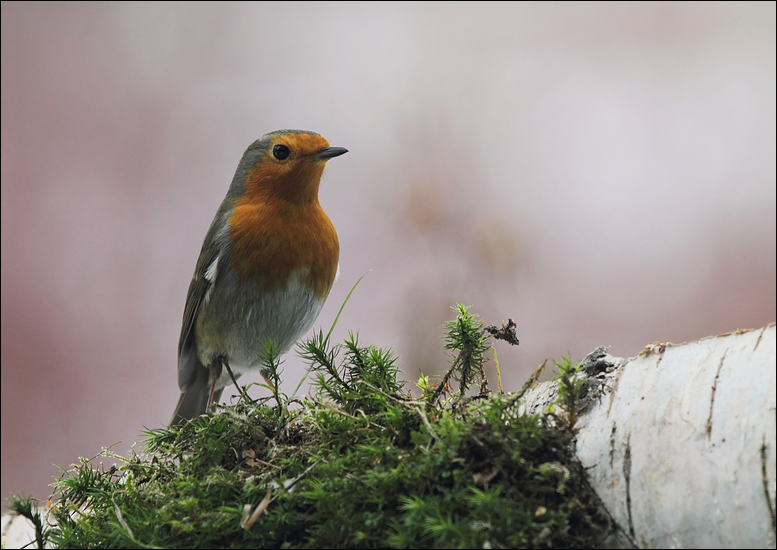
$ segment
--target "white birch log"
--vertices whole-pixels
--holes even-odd
[[[577,424],[576,454],[587,471],[593,487],[616,522],[639,548],[775,548],[776,380],[775,324],[762,329],[741,331],[681,344],[651,344],[636,357],[624,359],[606,355],[607,348],[599,348],[582,362],[586,378],[585,405]],[[555,382],[537,384],[523,399],[524,411],[541,412],[556,399]]]

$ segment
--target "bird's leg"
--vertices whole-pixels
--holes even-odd
[[[214,378],[213,382],[212,382],[206,409],[209,412],[213,403],[213,399],[215,388],[216,383],[218,379],[219,378]]]
[[[225,359],[222,359],[222,363],[226,368],[229,375],[237,390],[242,393],[241,389],[237,382],[236,378],[233,373],[229,365]]]
[[[230,367],[226,359],[222,359],[222,363],[226,368],[229,375],[237,390],[244,399],[248,401],[252,401],[248,397],[246,393],[246,389],[238,385],[237,380]]]
[[[216,358],[211,364],[209,371],[211,382],[211,387],[206,408],[206,411],[210,411],[213,404],[213,399],[215,391],[215,387],[221,375],[223,365],[226,364],[226,360],[221,356]]]

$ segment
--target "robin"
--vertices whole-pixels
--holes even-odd
[[[281,130],[266,134],[249,146],[243,155],[227,193],[206,235],[188,291],[178,349],[178,384],[182,392],[171,422],[173,426],[205,413],[232,379],[223,365],[228,365],[236,377],[251,370],[259,370],[266,379],[263,363],[267,342],[272,341],[279,353],[286,353],[297,340],[308,331],[316,319],[338,274],[339,242],[334,226],[320,205],[317,193],[327,160],[347,152],[346,148],[330,146],[328,141],[317,133],[295,130]]]

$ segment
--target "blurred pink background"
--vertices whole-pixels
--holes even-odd
[[[114,450],[125,454],[143,426],[160,427],[169,420],[177,399],[176,350],[186,292],[202,240],[245,148],[263,133],[282,128],[312,129],[351,152],[329,163],[320,200],[340,232],[342,273],[316,325],[328,329],[347,292],[362,273],[373,270],[355,291],[335,331],[337,340],[358,329],[363,342],[395,348],[407,379],[442,371],[442,327],[454,302],[463,301],[490,324],[515,319],[521,346],[497,345],[506,390],[516,390],[541,361],[570,353],[576,361],[599,344],[612,344],[612,354],[631,357],[650,341],[683,341],[775,321],[775,3],[525,4],[310,4],[2,3],[2,499],[14,490],[45,499],[57,470],[120,440]],[[286,358],[283,391],[292,392],[304,369],[294,352]]]

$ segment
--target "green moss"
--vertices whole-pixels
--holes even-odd
[[[283,547],[579,547],[595,545],[606,534],[608,523],[570,449],[572,430],[554,416],[521,416],[517,396],[486,394],[482,354],[490,347],[479,320],[462,305],[456,307],[457,318],[448,325],[447,347],[452,353],[452,368],[438,385],[422,377],[422,399],[415,399],[397,380],[397,359],[391,351],[360,344],[353,333],[343,344],[333,345],[320,333],[302,345],[318,391],[291,409],[289,397],[276,392],[271,405],[242,400],[235,406],[197,418],[185,425],[145,432],[148,456],[126,458],[123,466],[104,471],[84,460],[55,483],[59,493],[58,526],[46,535],[61,548],[170,547],[234,548]],[[465,397],[465,391],[481,376],[480,395]],[[261,505],[267,508],[247,529],[241,526]],[[574,402],[569,399],[561,404],[568,416]],[[455,392],[448,384],[448,379],[459,382]]]

